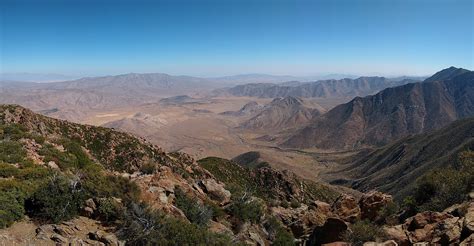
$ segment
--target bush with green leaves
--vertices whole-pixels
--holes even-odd
[[[102,199],[98,199],[97,212],[98,216],[100,220],[108,223],[112,223],[121,218],[122,214],[124,211],[122,204],[115,199],[113,198],[100,198]]]
[[[273,216],[271,216],[264,221],[263,225],[266,230],[269,234],[273,246],[287,246],[296,245],[295,240],[292,234],[286,230],[282,224],[278,219]]]
[[[160,213],[152,210],[144,204],[131,203],[124,215],[123,223],[117,233],[120,239],[125,240],[131,245],[217,245],[231,245],[232,243],[229,237],[219,234],[213,233],[204,228],[175,218],[167,217]]]
[[[110,175],[105,174],[103,168],[96,164],[94,164],[82,169],[77,172],[77,175],[81,177],[81,184],[86,192],[88,197],[116,197],[122,199],[126,203],[133,201],[138,201],[140,194],[140,190],[136,183],[132,182],[128,179],[120,176],[116,176]]]
[[[57,223],[61,221],[71,219],[79,214],[80,209],[86,199],[86,194],[79,181],[57,174],[51,177],[49,181],[43,186],[38,189],[31,197],[26,200],[26,210],[30,216]]]
[[[468,151],[460,154],[458,161],[453,166],[434,170],[426,174],[417,180],[416,186],[413,193],[413,198],[419,210],[427,210],[440,211],[454,204],[459,203],[466,199],[468,193],[473,190],[474,178],[474,151]]]
[[[368,220],[360,220],[350,225],[350,230],[346,232],[343,236],[344,240],[351,243],[356,246],[363,245],[364,242],[374,241],[381,240],[385,239],[385,235],[383,229],[378,225],[374,224]]]
[[[26,158],[26,152],[23,148],[22,144],[18,142],[9,140],[0,140],[0,161],[14,164],[23,162]]]
[[[10,191],[0,191],[0,228],[4,228],[10,226],[14,222],[23,218],[25,212],[23,204],[25,198],[25,194],[17,190]]]
[[[144,173],[145,174],[153,174],[156,170],[156,164],[153,163],[153,162],[149,162],[144,164],[140,167],[140,172]]]
[[[175,201],[176,205],[186,216],[186,217],[190,222],[199,226],[206,226],[213,217],[213,210],[207,206],[199,203],[196,199],[192,199],[187,196],[185,192],[180,189],[176,189],[175,194]]]
[[[264,214],[264,206],[261,201],[255,198],[250,196],[246,193],[241,194],[236,194],[232,196],[232,201],[228,209],[230,214],[244,222],[259,223],[261,219]]]

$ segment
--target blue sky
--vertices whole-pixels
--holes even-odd
[[[248,73],[258,73],[304,75],[336,73],[366,75],[426,75],[451,65],[472,69],[474,64],[474,8],[472,0],[350,0],[300,1],[296,0],[254,1],[219,0],[214,1],[182,0],[152,1],[86,1],[48,1],[0,0],[1,21],[0,72],[56,73],[70,75],[98,75],[134,72],[160,72],[201,76],[215,76]]]

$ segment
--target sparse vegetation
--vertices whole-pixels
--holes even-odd
[[[264,214],[264,208],[262,202],[257,199],[253,198],[246,193],[241,194],[236,194],[232,196],[232,203],[228,209],[230,213],[241,221],[246,222],[259,223],[261,219]]]
[[[344,240],[351,243],[356,246],[364,245],[362,244],[365,242],[375,241],[379,240],[384,239],[385,235],[381,227],[367,220],[361,220],[354,223],[350,225],[350,230],[344,234]]]
[[[292,234],[286,230],[280,221],[273,216],[272,216],[268,218],[267,218],[263,224],[264,228],[266,229],[269,234],[271,239],[272,239],[272,245],[275,246],[289,246],[296,245],[295,240]]]
[[[167,217],[156,211],[152,210],[145,205],[132,203],[128,208],[124,216],[124,222],[118,232],[119,237],[123,240],[127,240],[127,243],[131,245],[232,245],[231,240],[226,236],[210,232],[206,229],[198,226],[194,224],[190,224],[178,219]]]
[[[186,216],[190,222],[199,226],[206,226],[213,217],[213,210],[209,207],[196,201],[196,199],[192,199],[187,196],[181,189],[176,189],[175,194],[176,199],[175,201],[176,205]]]
[[[156,170],[156,164],[151,162],[149,162],[144,164],[140,167],[140,171],[145,174],[153,174]]]
[[[460,154],[458,161],[453,166],[440,169],[436,169],[426,174],[417,180],[416,186],[413,192],[413,196],[406,198],[406,206],[409,206],[411,210],[420,211],[429,210],[440,211],[454,204],[459,203],[466,199],[466,195],[473,189],[474,179],[474,151],[467,151]]]
[[[56,223],[65,220],[70,219],[78,215],[81,207],[86,199],[86,193],[82,188],[78,180],[70,179],[64,176],[58,175],[53,175],[45,185],[40,187],[32,196],[26,200],[26,208],[27,212],[31,217],[35,217]]]

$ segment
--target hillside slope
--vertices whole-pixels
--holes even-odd
[[[39,244],[72,243],[82,240],[92,244],[102,241],[112,244],[122,240],[132,245],[154,244],[166,242],[166,245],[186,245],[193,244],[228,245],[232,242],[244,242],[252,244],[259,242],[269,243],[282,236],[291,241],[293,237],[283,222],[277,221],[271,234],[265,233],[264,225],[275,217],[269,210],[279,204],[293,202],[301,207],[300,212],[314,214],[317,210],[309,207],[316,199],[331,202],[340,193],[328,185],[324,185],[305,182],[290,172],[280,172],[269,167],[259,170],[259,178],[252,181],[252,186],[260,189],[277,191],[265,195],[249,186],[236,187],[234,182],[214,176],[212,166],[203,167],[187,155],[179,153],[166,153],[159,148],[133,136],[106,128],[76,124],[43,116],[21,107],[13,105],[0,105],[0,214],[0,229],[22,220],[26,214],[38,223],[20,222],[31,231],[42,232],[36,235],[26,235],[16,241],[20,242],[33,241]],[[17,235],[16,231],[0,231],[5,238],[0,239],[0,243],[8,242],[10,236]],[[88,224],[83,230],[100,229],[100,232],[90,231],[76,232],[75,225],[83,222]],[[241,167],[232,163],[228,170]],[[311,227],[307,227],[304,234],[311,233]],[[241,227],[246,223],[252,226]],[[70,229],[57,229],[65,227]]]
[[[406,138],[375,150],[369,154],[357,160],[334,173],[328,173],[328,175],[338,174],[346,177],[346,180],[331,180],[335,183],[348,185],[353,188],[362,191],[366,191],[375,189],[394,194],[398,197],[403,197],[413,189],[416,179],[431,170],[437,168],[444,168],[455,164],[460,152],[474,149],[474,118],[469,118],[456,121],[439,130],[432,132]]]
[[[287,147],[302,148],[308,147],[331,148],[356,148],[366,145],[372,145],[381,146],[390,142],[412,134],[416,134],[440,128],[456,120],[474,115],[474,72],[465,72],[446,80],[433,82],[429,79],[422,83],[414,83],[386,89],[372,96],[358,97],[347,103],[337,106],[323,115],[316,118],[305,127],[301,129],[288,138],[282,145]],[[437,74],[449,74],[456,68],[450,68]]]

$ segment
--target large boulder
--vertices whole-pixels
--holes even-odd
[[[214,179],[205,179],[207,180],[203,180],[199,183],[202,188],[203,191],[209,195],[212,199],[217,201],[221,203],[221,204],[225,204],[229,202],[230,201],[231,193],[227,190],[225,189],[223,184],[219,183]]]
[[[383,229],[386,236],[391,239],[395,241],[398,245],[403,246],[407,246],[411,245],[409,240],[401,224],[396,226],[394,226],[384,227]]]
[[[348,226],[346,222],[339,218],[331,217],[326,220],[323,226],[317,226],[313,231],[309,238],[308,245],[319,245],[336,242],[342,241],[344,235],[348,230]]]
[[[354,197],[346,194],[342,194],[344,195],[339,196],[333,204],[332,207],[332,212],[344,221],[352,223],[361,218],[361,211],[359,206],[358,203]]]
[[[382,209],[388,205],[388,204],[393,202],[392,197],[391,195],[385,194],[381,192],[373,191],[363,195],[359,201],[360,211],[361,209],[361,219],[367,219],[373,221],[379,219],[379,214]]]

